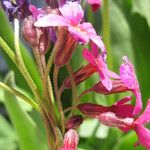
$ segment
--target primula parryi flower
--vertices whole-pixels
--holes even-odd
[[[105,62],[104,61],[103,57],[104,57],[106,56],[101,56],[99,53],[97,45],[92,42],[91,47],[92,47],[91,51],[92,49],[91,53],[89,50],[85,48],[83,51],[83,57],[91,64],[96,67],[96,69],[99,74],[101,81],[106,88],[106,89],[110,91],[112,88],[112,79],[111,81],[110,77],[117,79],[119,79],[119,76],[116,74],[108,70],[108,68]]]
[[[63,147],[59,150],[77,150],[77,147],[79,139],[78,135],[76,131],[72,129],[69,130],[65,133]]]
[[[30,15],[29,7],[30,3],[29,0],[17,0],[16,3],[14,3],[10,0],[2,0],[2,6],[4,10],[8,16],[10,22],[12,22],[14,19],[15,18],[21,19],[20,20],[25,18],[26,17]]]
[[[61,15],[56,14],[52,14],[52,13],[38,19],[36,23],[35,21],[35,26],[40,27],[53,27],[60,26],[67,27],[69,32],[76,38],[76,40],[84,44],[88,43],[91,39],[100,49],[101,47],[102,52],[106,53],[105,47],[103,41],[102,41],[100,36],[98,36],[96,32],[91,23],[87,22],[82,22],[84,16],[84,12],[81,6],[78,2],[68,2],[61,7],[59,7],[59,11],[61,12]]]
[[[101,0],[87,0],[87,2],[90,6],[91,4],[92,11],[94,12],[98,10],[101,6],[101,2],[102,4]]]
[[[135,73],[133,64],[132,64],[126,56],[123,57],[124,62],[125,63],[121,64],[120,69],[120,77],[124,84],[131,90],[132,90],[132,91],[136,97],[136,103],[133,113],[133,115],[137,115],[142,109],[142,100],[139,86]]]

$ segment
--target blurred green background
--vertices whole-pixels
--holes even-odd
[[[142,94],[144,108],[150,95],[150,44],[150,0],[109,0],[110,18],[110,26],[111,48],[108,54],[108,58],[111,58],[111,64],[109,64],[110,68],[111,69],[118,73],[119,71],[119,66],[122,61],[122,56],[127,55],[132,61],[134,63]],[[15,101],[16,97],[1,90],[0,91],[0,150],[48,150],[43,124],[40,115],[28,105],[20,101]],[[137,137],[133,131],[126,134],[123,133],[117,129],[107,127],[102,125],[96,120],[86,120],[81,126],[79,131],[80,137],[79,150],[134,150],[133,144],[137,141]],[[14,70],[15,74],[15,79],[17,87],[31,97],[30,91],[24,79],[17,69],[6,54],[0,49],[0,81],[4,81],[5,76],[9,70]],[[1,7],[0,8],[0,35],[8,44],[14,50],[13,37],[13,31]],[[27,46],[22,42],[21,48],[26,65],[35,82],[36,82],[39,88],[41,87],[41,82],[39,81],[39,77],[31,52]],[[103,18],[102,20],[103,4],[101,9],[95,13],[92,13],[90,7],[87,7],[86,14],[86,19],[93,24],[99,34],[102,35],[102,28]],[[110,104],[118,99],[124,95],[113,96],[111,101],[105,96],[93,93],[90,93],[82,98],[82,102],[92,102],[100,104]],[[80,45],[73,56],[71,63],[74,70],[75,70],[84,64],[81,52],[82,47]],[[96,83],[97,76],[95,76],[78,86],[78,93],[81,93],[85,89]],[[70,91],[66,91],[63,95],[63,102],[64,108],[70,105],[71,94]],[[62,82],[66,75],[66,71],[64,67],[61,71],[60,82]],[[45,4],[39,1],[32,0],[32,3],[39,7]],[[13,74],[11,73],[8,80],[13,79]],[[140,145],[136,150],[144,150]]]

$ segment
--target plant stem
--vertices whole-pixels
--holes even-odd
[[[63,110],[61,101],[60,96],[61,98],[60,92],[58,86],[58,77],[59,69],[55,64],[54,69],[53,78],[54,84],[54,88],[55,92],[56,100],[58,107],[58,109],[60,113],[61,121],[62,132],[64,135],[65,129],[65,118]]]
[[[71,83],[72,87],[71,85],[73,96],[72,106],[73,105],[75,105],[77,96],[77,90],[75,81],[73,71],[71,66],[69,62],[66,64],[66,65],[70,78]]]
[[[113,65],[111,52],[110,41],[110,21],[109,14],[110,16],[109,5],[109,0],[104,0],[103,3],[103,7],[102,18],[103,22],[102,27],[103,36],[103,40],[107,50],[108,55],[108,59],[107,57],[109,67],[112,69]]]

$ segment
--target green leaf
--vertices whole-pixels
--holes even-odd
[[[139,0],[135,0],[134,2],[133,0],[133,8],[132,9],[133,13],[139,13],[142,17],[146,18],[147,22],[150,28],[150,12],[149,14],[150,8],[150,1],[148,0],[141,0],[143,1]]]
[[[7,92],[5,92],[5,105],[8,112],[13,125],[16,131],[18,137],[20,148],[22,150],[35,150],[33,149],[43,150],[44,148],[44,147],[41,143],[40,138],[41,138],[38,132],[39,132],[37,126],[30,116],[21,108],[15,96]],[[12,72],[7,76],[6,81],[6,83],[10,86],[14,87],[14,76]]]
[[[114,147],[113,150],[126,150],[130,148],[130,150],[135,150],[134,144],[137,142],[137,138],[134,132],[131,132],[121,138],[118,142]],[[145,150],[142,146],[139,146],[135,149],[138,150]]]

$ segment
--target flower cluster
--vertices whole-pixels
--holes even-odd
[[[79,138],[77,132],[77,130],[86,118],[96,118],[103,124],[110,127],[116,127],[125,132],[132,130],[135,131],[139,139],[138,144],[142,144],[145,148],[150,149],[150,131],[143,126],[148,123],[150,120],[149,112],[150,114],[150,99],[145,110],[140,116],[142,109],[142,99],[139,84],[136,77],[134,67],[126,55],[122,58],[124,62],[120,65],[120,73],[118,74],[109,69],[106,62],[107,56],[107,51],[101,37],[96,32],[94,28],[90,22],[86,22],[84,16],[84,11],[79,1],[67,1],[61,0],[57,3],[52,0],[45,0],[49,6],[42,8],[37,8],[30,4],[28,0],[17,0],[15,4],[9,0],[3,0],[2,5],[8,16],[11,22],[15,19],[23,19],[22,30],[23,36],[27,43],[31,45],[41,77],[43,85],[43,93],[42,97],[44,100],[39,102],[44,105],[40,105],[44,118],[48,119],[49,123],[52,127],[54,135],[54,141],[60,150],[76,150],[77,148]],[[127,91],[131,92],[135,97],[136,100],[135,105],[129,104],[133,97],[127,96],[116,102],[111,106],[105,106],[89,103],[84,103],[80,104],[79,100],[85,93],[94,92],[105,95],[127,92]],[[61,94],[66,89],[72,89],[72,91],[81,83],[94,74],[95,73],[99,74],[99,81],[90,88],[85,90],[80,96],[76,97],[74,95],[75,100],[74,105],[63,111],[61,103]],[[73,73],[73,71],[69,63],[78,44],[86,45],[90,44],[91,50],[83,47],[82,56],[88,63],[87,65],[83,66]],[[52,96],[50,79],[49,74],[50,73],[52,64],[54,64],[54,89],[56,104],[60,113],[58,118],[52,104]],[[58,89],[58,80],[57,82],[59,68],[66,66],[70,75],[63,81],[62,86]],[[101,5],[101,0],[87,0],[87,4],[91,5],[93,11],[96,11]],[[64,140],[63,144],[58,144],[59,137],[56,128],[60,129],[59,134],[64,135]],[[64,113],[69,110],[74,112],[76,109],[82,113],[78,114],[70,113],[71,116],[67,117]],[[51,51],[50,59],[46,62],[45,56],[52,45],[54,45]],[[47,102],[45,106],[45,101]]]

